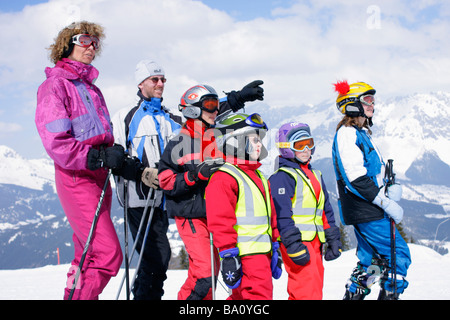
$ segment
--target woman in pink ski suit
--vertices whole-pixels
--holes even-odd
[[[55,181],[58,195],[64,211],[73,230],[73,238],[75,254],[68,276],[64,299],[68,298],[81,257],[108,173],[107,168],[121,167],[124,157],[123,147],[113,146],[114,139],[108,111],[102,93],[93,83],[100,72],[90,64],[100,49],[100,40],[103,36],[103,28],[99,25],[83,21],[69,26],[60,31],[51,48],[51,59],[55,64],[54,68],[46,68],[45,73],[47,78],[38,89],[35,120],[38,131],[47,152],[54,161],[55,169]],[[112,192],[109,184],[100,210],[98,221],[72,299],[92,300],[97,298],[112,276],[116,276],[122,261],[122,254],[119,241],[110,216]]]

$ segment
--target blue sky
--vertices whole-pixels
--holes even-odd
[[[271,10],[277,7],[282,6],[288,6],[294,1],[288,0],[222,0],[202,0],[202,2],[212,8],[225,11],[231,16],[237,20],[249,20],[257,18],[271,18]]]
[[[33,5],[46,2],[48,1],[36,0],[15,0],[13,1],[0,1],[0,11],[3,12],[13,12],[22,11],[23,8],[27,5]]]
[[[376,87],[379,101],[392,96],[405,95],[417,92],[450,91],[450,44],[446,37],[450,32],[450,2],[445,0],[262,0],[202,0],[204,6],[193,0],[58,0],[53,1],[0,1],[0,77],[0,145],[7,145],[29,159],[39,157],[45,154],[34,124],[37,88],[45,80],[44,69],[52,66],[46,49],[60,30],[74,20],[90,20],[101,24],[107,29],[104,50],[93,64],[101,71],[97,84],[105,96],[111,115],[123,107],[130,107],[135,103],[136,89],[133,83],[133,74],[136,63],[143,59],[154,59],[164,66],[168,80],[164,94],[166,107],[176,110],[180,95],[190,86],[200,83],[210,84],[219,92],[235,90],[255,79],[264,79],[265,96],[264,103],[272,107],[319,103],[335,99],[331,84],[338,80],[365,81]]]
[[[273,8],[291,3],[291,0],[202,0],[200,1],[212,8],[225,11],[234,18],[238,20],[247,20],[259,17],[270,17],[271,11]],[[5,12],[15,12],[20,11],[27,5],[32,5],[49,2],[48,1],[38,0],[15,0],[13,1],[0,1],[0,11]]]

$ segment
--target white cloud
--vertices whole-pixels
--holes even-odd
[[[449,4],[438,0],[392,1],[329,1],[325,0],[292,2],[292,7],[272,9],[272,19],[260,18],[249,21],[237,21],[223,11],[214,10],[198,1],[184,0],[52,0],[47,3],[27,7],[20,13],[0,14],[0,93],[0,109],[5,109],[8,90],[22,90],[11,95],[26,95],[26,102],[14,104],[17,112],[32,114],[19,109],[29,107],[39,84],[44,80],[44,68],[51,65],[46,50],[61,29],[73,20],[88,20],[102,24],[106,30],[105,46],[101,55],[93,63],[100,71],[98,84],[105,96],[111,113],[135,103],[136,89],[133,84],[133,74],[136,63],[142,59],[153,58],[164,66],[168,80],[164,96],[165,105],[176,110],[181,94],[189,87],[198,83],[209,83],[219,92],[239,89],[248,82],[258,78],[264,80],[265,102],[273,106],[320,102],[335,97],[331,83],[344,78],[350,81],[366,81],[376,87],[378,94],[384,96],[443,90],[448,90],[450,83],[448,72],[450,65],[449,44],[445,37],[450,32]],[[371,5],[380,11],[367,10]]]
[[[10,123],[0,122],[0,135],[5,135],[14,134],[19,132],[23,129],[21,125],[16,123]]]

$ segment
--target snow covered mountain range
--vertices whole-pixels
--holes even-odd
[[[374,119],[373,136],[385,160],[394,158],[394,169],[397,175],[397,179],[403,186],[403,198],[400,203],[405,210],[404,229],[409,236],[417,241],[421,239],[447,241],[450,232],[450,190],[450,127],[447,123],[450,118],[450,93],[439,92],[392,98],[378,103]],[[37,159],[28,159],[6,146],[0,146],[0,269],[12,269],[28,267],[35,267],[57,263],[56,253],[59,248],[61,263],[68,263],[73,255],[71,244],[72,233],[60,205],[54,188],[53,163],[49,158]],[[268,176],[272,173],[278,153],[275,147],[274,138],[277,129],[284,123],[290,121],[299,121],[309,124],[316,142],[316,149],[312,165],[322,171],[329,191],[334,201],[335,215],[339,216],[336,204],[335,178],[331,162],[331,147],[336,127],[341,117],[335,106],[333,101],[325,101],[317,105],[307,105],[282,107],[269,106],[263,103],[252,103],[245,109],[246,113],[259,112],[268,124],[270,131],[265,140],[270,156],[263,161],[262,171]],[[123,211],[114,198],[112,215],[120,238],[123,234]],[[180,243],[175,228],[171,228],[169,236],[174,247],[179,249]]]

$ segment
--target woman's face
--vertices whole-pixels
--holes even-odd
[[[374,113],[374,105],[369,105],[371,106],[363,104],[362,104],[363,106],[365,115],[369,118],[372,118]]]
[[[358,121],[360,125],[364,125],[365,122],[367,118],[372,118],[374,114],[374,105],[367,106],[369,105],[362,104],[364,111],[365,117],[361,116],[358,117],[357,120]]]
[[[95,53],[96,53],[94,48],[92,44],[88,47],[83,47],[78,45],[74,45],[74,47],[71,53],[68,58],[75,61],[81,62],[88,65],[91,64],[95,57]]]

